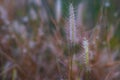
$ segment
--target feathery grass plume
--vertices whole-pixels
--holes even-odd
[[[87,37],[84,37],[83,42],[84,54],[84,59],[86,67],[88,64],[89,66],[89,44],[87,39],[85,38]]]
[[[74,9],[72,4],[70,4],[69,9],[69,27],[68,32],[69,32],[68,36],[70,43],[69,42],[70,47],[69,45],[70,49],[69,58],[70,56],[69,60],[70,64],[69,62],[69,80],[73,80],[73,71],[72,73],[73,69],[72,71],[73,63],[73,56],[74,50],[74,46],[76,42],[76,29],[75,20]]]
[[[71,42],[75,42],[76,40],[76,36],[77,38],[76,33],[76,29],[75,18],[74,9],[72,4],[70,4],[69,9],[69,38]]]

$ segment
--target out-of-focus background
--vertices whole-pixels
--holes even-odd
[[[119,66],[120,62],[119,63],[120,57],[120,4],[119,6],[120,0],[0,0],[0,80],[120,80],[120,70]],[[69,41],[68,43],[67,35],[69,27],[70,8],[70,4],[72,4],[74,8],[75,22],[77,27],[78,41],[77,45],[76,43],[73,48],[70,48],[75,52],[70,51]],[[89,62],[90,62],[89,66],[90,70],[88,75],[86,72],[84,61],[84,49],[82,41],[85,36],[88,40],[89,46]],[[73,62],[72,73],[72,79],[69,78],[69,57],[71,57],[69,54],[70,52],[72,53]]]

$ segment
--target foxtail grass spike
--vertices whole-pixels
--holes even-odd
[[[84,57],[85,65],[89,65],[89,44],[87,39],[85,38],[84,37],[83,42],[84,53]]]
[[[76,40],[76,31],[75,18],[74,9],[72,4],[70,4],[69,9],[69,29],[70,33],[69,31],[69,37],[71,42],[75,42]]]

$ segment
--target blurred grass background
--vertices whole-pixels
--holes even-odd
[[[73,4],[76,18],[76,24],[80,29],[78,34],[82,36],[86,33],[89,38],[88,39],[90,43],[90,52],[96,55],[91,61],[91,65],[97,64],[98,66],[94,68],[90,68],[94,70],[90,72],[89,79],[85,78],[86,74],[83,69],[83,67],[81,71],[81,59],[79,56],[82,52],[81,42],[78,44],[76,44],[76,54],[73,55],[75,59],[73,65],[73,76],[74,76],[73,80],[111,80],[104,77],[109,74],[112,69],[107,71],[106,67],[100,67],[99,61],[106,65],[110,62],[115,66],[117,65],[115,61],[119,61],[120,59],[120,9],[119,0],[0,0],[0,80],[68,80],[68,69],[69,49],[67,45],[66,30],[65,28],[68,26],[69,14],[69,6],[71,3]],[[60,11],[58,14],[56,9],[58,5],[61,5]],[[120,72],[116,78],[110,78],[113,80],[119,80]],[[119,72],[119,68],[116,68],[117,71],[113,72],[114,74]],[[95,77],[92,75],[99,73]],[[96,57],[101,54],[101,57]],[[112,59],[109,57],[108,56],[112,56]],[[93,46],[93,41],[95,43]],[[108,55],[107,58],[106,54]]]

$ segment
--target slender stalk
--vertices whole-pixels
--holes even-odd
[[[70,47],[69,50],[70,48],[69,52],[70,50],[69,55],[69,80],[72,80],[72,66],[73,62],[72,49]]]

